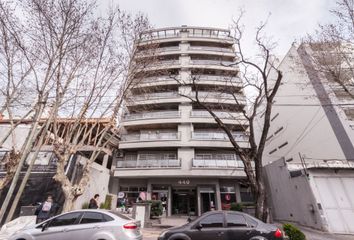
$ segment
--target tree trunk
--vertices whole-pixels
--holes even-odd
[[[266,193],[264,183],[263,181],[258,181],[257,186],[257,191],[258,191],[256,195],[256,217],[264,222],[267,222],[268,208],[266,202]]]
[[[68,212],[72,210],[73,210],[74,204],[77,198],[78,197],[75,197],[72,193],[70,188],[69,190],[65,190],[64,193],[65,199],[62,210],[62,213]]]

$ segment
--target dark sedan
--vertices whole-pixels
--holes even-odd
[[[182,226],[171,228],[162,232],[157,240],[232,240],[283,240],[283,235],[280,229],[273,225],[264,223],[261,221],[245,213],[233,211],[212,211],[204,214],[193,221]]]

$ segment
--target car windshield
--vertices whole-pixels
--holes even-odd
[[[111,213],[125,220],[133,220],[133,219],[120,213],[116,211],[108,211]]]

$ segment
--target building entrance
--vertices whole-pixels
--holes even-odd
[[[190,189],[187,188],[183,189],[172,189],[172,214],[179,215],[186,215],[193,216],[197,214],[196,210],[197,202],[196,193],[196,189]]]
[[[204,213],[208,211],[215,210],[215,192],[213,188],[211,187],[202,187],[200,188],[201,206],[201,213]]]

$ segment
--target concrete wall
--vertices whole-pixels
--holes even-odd
[[[324,230],[323,223],[320,212],[317,208],[316,201],[310,186],[309,181],[307,176],[303,174],[295,177],[291,177],[284,160],[280,159],[264,167],[268,185],[268,192],[273,219],[277,221],[291,221],[309,227]]]
[[[109,169],[103,166],[96,163],[93,163],[91,170],[90,179],[90,180],[83,195],[80,196],[75,203],[74,209],[81,209],[83,204],[89,202],[89,201],[95,194],[99,194],[100,196],[99,202],[102,203],[105,201],[105,196],[109,193],[108,189],[109,177],[110,179]]]

